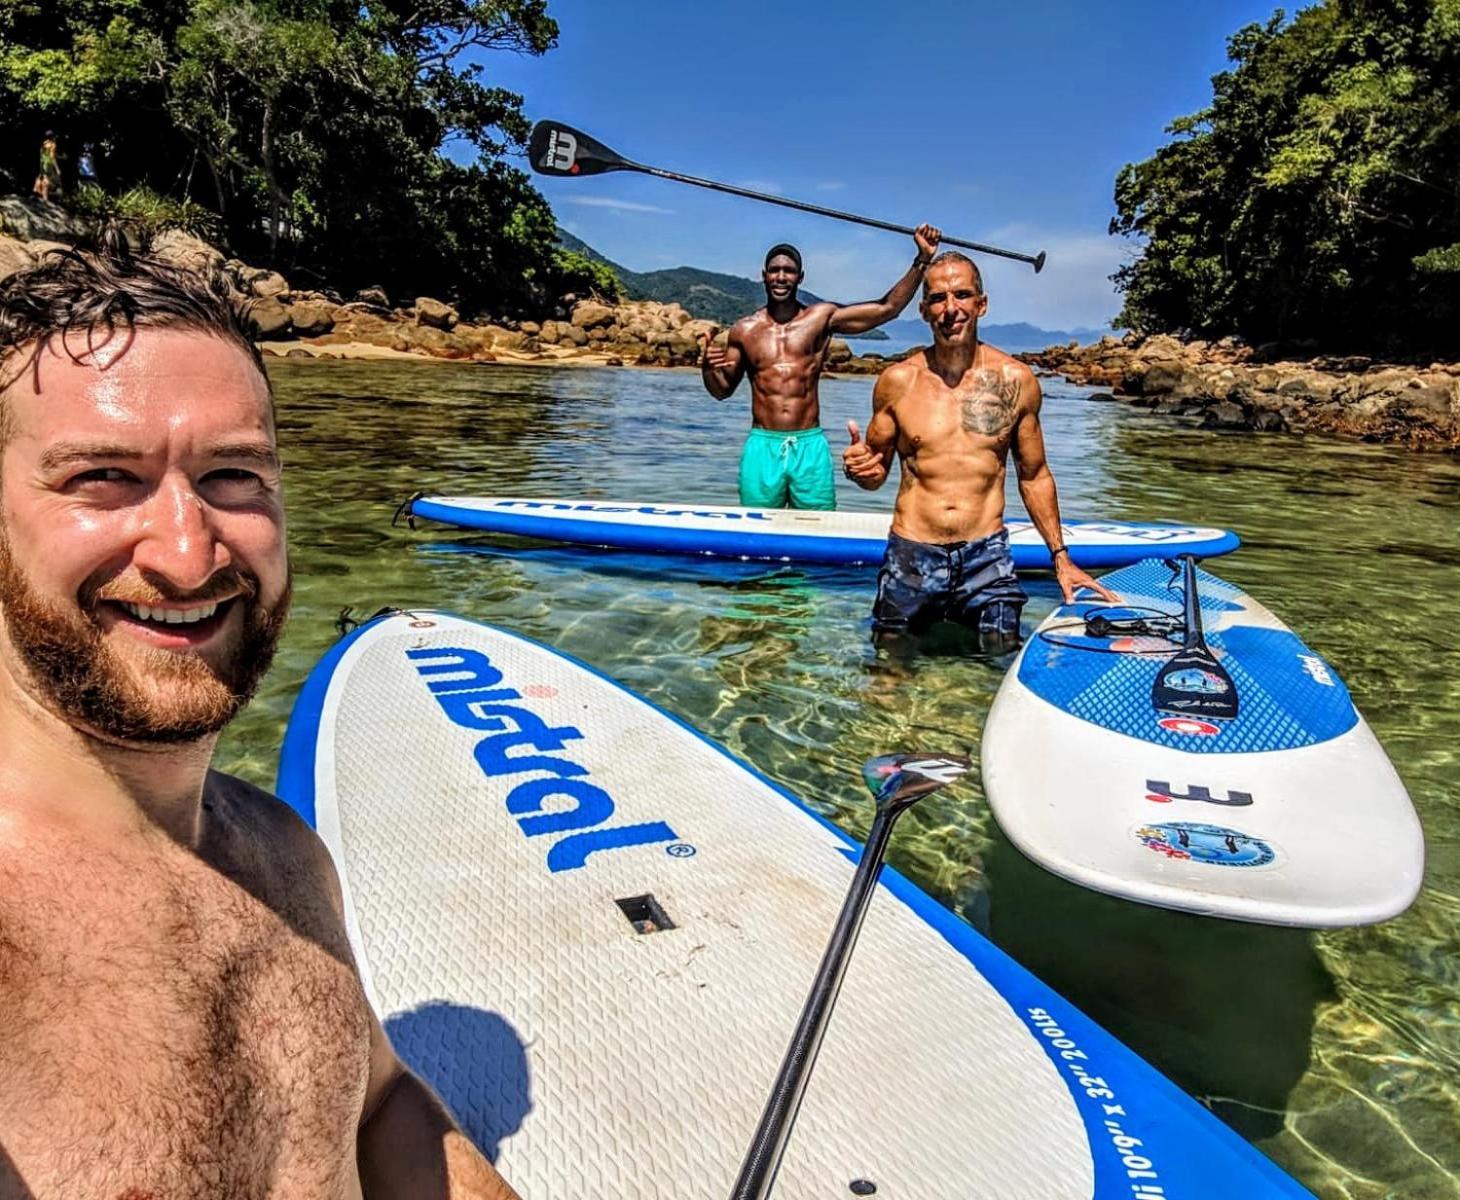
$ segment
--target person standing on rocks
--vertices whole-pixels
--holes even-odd
[[[58,144],[54,132],[46,130],[40,148],[39,168],[33,189],[35,195],[43,201],[59,201],[63,191]]]
[[[717,329],[708,330],[700,367],[706,389],[719,400],[729,398],[747,373],[751,383],[752,428],[743,449],[739,470],[740,504],[758,508],[835,509],[834,471],[829,447],[820,424],[818,383],[832,334],[862,334],[897,317],[910,302],[941,241],[941,231],[925,223],[913,233],[918,253],[909,269],[880,300],[842,306],[829,302],[803,305],[796,292],[804,277],[801,255],[795,247],[783,242],[769,249],[762,273],[767,305],[731,326],[725,345],[716,345]]]
[[[1074,564],[1064,544],[1055,481],[1047,461],[1039,416],[1042,400],[1039,384],[1027,366],[978,338],[978,321],[988,309],[980,273],[970,258],[951,250],[937,257],[925,272],[920,312],[932,331],[933,346],[885,369],[873,391],[873,414],[863,442],[856,421],[847,422],[851,443],[842,454],[846,476],[865,490],[875,490],[886,481],[894,454],[901,458],[902,474],[873,611],[874,637],[894,642],[946,618],[977,631],[982,650],[996,655],[1018,646],[1020,613],[1027,598],[1016,578],[1004,523],[1006,464],[1011,452],[1018,472],[1018,489],[1034,524],[1050,550],[1055,575],[1067,604],[1082,587],[1112,602],[1117,597]]]

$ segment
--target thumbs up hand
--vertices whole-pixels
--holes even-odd
[[[856,421],[848,420],[847,425],[850,443],[843,453],[844,471],[848,478],[864,487],[876,487],[885,479],[886,471],[880,455],[874,453],[863,439]]]

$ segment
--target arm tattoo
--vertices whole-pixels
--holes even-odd
[[[991,368],[982,368],[975,371],[970,389],[962,399],[962,426],[967,431],[986,436],[995,437],[1006,433],[1012,425],[1019,397],[1019,380],[1011,374]]]

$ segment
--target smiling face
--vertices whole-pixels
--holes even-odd
[[[934,264],[926,273],[920,311],[930,327],[936,343],[955,344],[971,342],[977,338],[977,322],[987,311],[987,299],[974,267],[966,260],[951,258]]]
[[[784,254],[776,254],[767,261],[763,270],[763,282],[765,286],[768,302],[784,301],[793,298],[803,277],[803,272],[792,256]]]
[[[140,328],[76,363],[54,339],[3,393],[5,442],[0,457],[0,666],[52,713],[89,733],[122,742],[179,743],[218,732],[252,695],[271,658],[288,607],[289,581],[280,473],[267,383],[243,349],[217,337],[180,328]]]

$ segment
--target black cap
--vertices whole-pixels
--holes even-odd
[[[768,266],[771,259],[779,255],[784,255],[793,259],[797,267],[798,273],[804,271],[800,252],[793,246],[787,243],[780,243],[770,248],[765,256],[764,265]]]

